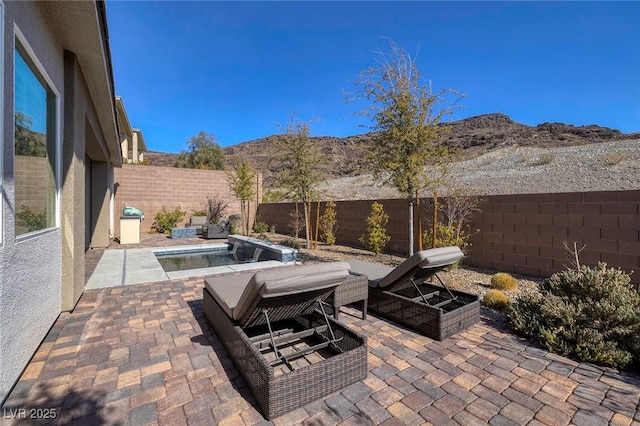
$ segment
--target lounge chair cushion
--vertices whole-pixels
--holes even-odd
[[[192,216],[190,219],[190,224],[191,226],[206,225],[207,223],[207,217],[205,216]]]
[[[349,273],[350,265],[345,262],[333,262],[301,266],[292,266],[261,271],[254,274],[250,272],[241,274],[210,278],[206,280],[206,287],[228,315],[235,320],[240,320],[247,312],[257,297],[266,298],[284,296],[288,294],[295,294],[309,290],[336,286],[345,280]]]
[[[369,277],[369,286],[376,288],[386,288],[398,284],[398,281],[411,274],[419,269],[436,269],[450,265],[465,257],[459,247],[452,246],[418,251],[395,268],[365,262],[351,261],[352,266],[351,270],[355,273],[366,275]]]

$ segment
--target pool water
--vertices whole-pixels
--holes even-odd
[[[186,270],[213,267],[244,263],[242,260],[236,260],[231,252],[225,249],[217,249],[219,250],[203,251],[192,253],[176,253],[166,254],[156,253],[157,258],[165,272],[179,271]]]

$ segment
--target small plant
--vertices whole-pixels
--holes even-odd
[[[549,164],[555,160],[555,155],[550,153],[548,153],[542,155],[536,159],[530,164],[533,166],[537,166]]]
[[[454,227],[444,224],[438,224],[435,245],[433,243],[432,230],[430,229],[424,231],[422,237],[424,246],[429,248],[436,247],[441,247],[458,246],[462,250],[464,250],[470,246],[470,234],[466,232],[460,232]]]
[[[182,220],[186,214],[186,212],[180,210],[180,206],[176,207],[174,211],[167,211],[163,205],[162,210],[155,215],[154,219],[155,221],[152,226],[158,233],[164,233],[168,231],[172,228],[175,228],[178,222],[182,221]]]
[[[499,290],[513,290],[517,288],[517,282],[514,277],[507,273],[500,272],[495,274],[491,277],[491,284],[492,288]]]
[[[254,232],[260,234],[264,234],[268,232],[269,230],[269,226],[267,223],[261,222],[257,222],[254,226],[253,228]]]
[[[495,289],[491,289],[486,292],[483,298],[482,303],[486,306],[494,309],[501,310],[505,309],[509,304],[509,299],[507,295],[502,291]]]
[[[555,274],[544,283],[540,292],[522,293],[507,310],[508,319],[515,330],[533,339],[552,352],[575,357],[581,360],[618,368],[622,368],[631,363],[640,361],[640,293],[631,285],[629,275],[618,269],[608,268],[606,264],[600,263],[595,267],[581,266],[579,270],[568,270]]]
[[[300,232],[304,227],[304,217],[298,208],[296,202],[296,209],[289,213],[290,220],[289,225],[293,229],[295,238],[298,238]]]
[[[30,232],[46,228],[47,226],[47,220],[45,212],[37,212],[33,211],[26,205],[21,205],[21,211],[16,214],[16,224],[21,227],[25,227],[29,230],[26,232]]]
[[[269,232],[273,234],[274,233],[276,232],[276,226],[277,225],[273,224],[269,226]]]
[[[293,248],[297,250],[301,249],[300,248],[300,245],[298,241],[296,239],[292,238],[287,238],[279,242],[279,244],[285,246]]]
[[[383,204],[376,202],[374,202],[371,207],[371,212],[369,216],[366,220],[367,224],[367,233],[360,236],[359,241],[375,254],[379,254],[390,239],[390,235],[387,235],[385,226],[388,223],[389,217],[383,209]]]
[[[336,209],[336,203],[332,201],[328,201],[326,205],[323,213],[319,220],[319,225],[321,237],[327,245],[332,245],[336,243],[336,238],[335,233],[337,228]]]
[[[207,214],[204,210],[200,209],[201,210],[192,210],[192,216],[207,216]]]
[[[242,223],[242,216],[238,214],[233,214],[229,216],[230,232],[232,234],[238,234],[241,229]]]
[[[616,165],[630,157],[630,154],[627,152],[613,152],[607,154],[602,157],[603,162],[608,166],[612,166]]]

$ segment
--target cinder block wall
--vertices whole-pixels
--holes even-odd
[[[586,245],[580,256],[581,263],[588,265],[594,265],[601,261],[629,272],[635,271],[632,275],[633,282],[640,283],[640,191],[616,191],[610,192],[598,192],[489,196],[481,205],[481,213],[476,216],[472,226],[481,231],[472,238],[473,245],[470,251],[470,264],[508,272],[545,277],[563,269],[569,264],[563,242],[573,246],[574,241],[579,248]]]
[[[563,243],[586,245],[580,256],[582,264],[593,265],[600,261],[632,273],[632,281],[640,284],[640,191],[628,191],[485,196],[471,226],[480,231],[473,236],[466,264],[533,276],[546,277],[563,269],[568,262]],[[337,242],[352,245],[359,246],[358,237],[366,231],[365,219],[369,214],[372,200],[364,201],[337,201]],[[392,237],[385,250],[403,255],[407,254],[408,205],[406,200],[379,200],[390,217],[387,232]],[[258,211],[259,220],[276,226],[276,232],[291,233],[289,213],[295,208],[291,203],[260,204]],[[315,219],[315,203],[311,213]],[[324,212],[324,202],[320,210]]]
[[[230,190],[226,178],[225,172],[221,171],[200,170],[177,168],[134,165],[125,165],[115,169],[115,181],[117,185],[115,200],[115,234],[119,236],[120,230],[119,220],[124,206],[133,206],[143,211],[145,218],[141,225],[141,232],[149,232],[157,212],[161,211],[163,206],[168,210],[172,211],[177,207],[186,212],[185,219],[177,226],[182,226],[189,220],[193,210],[203,210],[208,195],[218,195],[230,203],[225,215],[240,214],[240,201],[236,199]],[[251,210],[250,217],[251,224],[255,217],[256,199],[250,203]],[[258,175],[257,185],[259,198],[262,192],[262,176]]]

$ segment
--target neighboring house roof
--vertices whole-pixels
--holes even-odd
[[[119,134],[128,137],[132,136],[133,132],[124,104],[120,96],[115,97],[117,119],[118,121],[118,126]]]
[[[146,152],[148,150],[147,149],[142,130],[138,129],[133,129],[133,133],[134,132],[138,134],[138,150],[142,152]]]
[[[64,2],[43,2],[40,6],[45,9],[50,20],[55,23],[55,29],[65,49],[74,53],[81,68],[89,90],[105,140],[108,156],[114,166],[120,166],[123,162],[117,125],[114,84],[105,5],[104,1]]]

